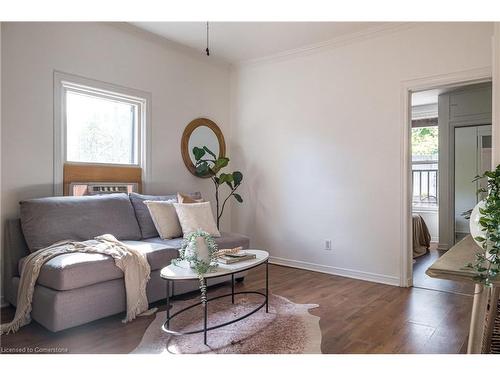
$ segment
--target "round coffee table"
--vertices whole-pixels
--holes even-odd
[[[174,335],[186,335],[204,332],[204,344],[207,345],[207,332],[236,322],[244,319],[260,310],[262,307],[266,306],[266,314],[268,311],[268,292],[269,288],[268,267],[268,263],[269,255],[267,251],[259,250],[245,250],[245,252],[255,254],[257,258],[229,264],[225,264],[219,263],[217,268],[212,272],[203,275],[204,280],[206,285],[207,280],[212,278],[231,275],[231,293],[208,298],[204,304],[204,325],[203,329],[184,332],[175,331],[169,329],[170,321],[175,317],[190,309],[203,304],[201,301],[197,303],[190,305],[170,315],[170,287],[172,284],[172,296],[175,281],[188,280],[199,280],[198,275],[191,269],[187,263],[183,261],[176,265],[171,264],[161,270],[160,275],[166,281],[167,295],[166,299],[167,309],[167,320],[162,326],[162,330],[167,333]],[[231,301],[233,305],[235,301],[235,296],[240,294],[254,294],[262,296],[265,298],[263,302],[253,310],[238,318],[213,326],[208,327],[208,302],[218,299],[231,296]],[[255,268],[261,265],[265,265],[266,269],[265,284],[265,293],[257,291],[248,291],[234,292],[235,274]]]

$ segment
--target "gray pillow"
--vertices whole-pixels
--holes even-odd
[[[136,217],[142,234],[142,238],[146,239],[147,238],[158,237],[159,235],[154,224],[147,206],[143,202],[147,200],[158,201],[175,200],[177,203],[177,194],[164,195],[160,196],[150,195],[144,195],[136,193],[130,193],[130,200],[134,208]],[[189,194],[193,199],[201,199],[201,193],[196,192]]]
[[[51,197],[27,200],[20,203],[21,221],[24,236],[31,252],[35,251],[62,240],[75,240],[79,241],[91,239],[97,236],[108,233],[113,235],[120,240],[141,240],[141,233],[132,204],[126,194],[109,194],[105,195],[71,197]]]

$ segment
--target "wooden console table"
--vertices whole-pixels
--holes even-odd
[[[475,255],[480,249],[471,236],[469,235],[462,240],[450,249],[428,268],[426,272],[429,277],[473,283],[475,286],[467,352],[470,354],[477,354],[482,352],[483,342],[483,338],[490,342],[496,310],[496,302],[499,298],[500,286],[500,278],[493,283],[493,288],[487,288],[477,283],[473,280],[474,272],[464,267],[468,264],[475,261]],[[487,307],[490,300],[492,301],[489,311]],[[489,324],[486,326],[485,321]]]

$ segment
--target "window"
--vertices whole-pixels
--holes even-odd
[[[84,78],[56,72],[54,77],[55,129],[55,157],[54,170],[55,194],[62,193],[62,172],[64,163],[112,165],[141,167],[143,171],[143,183],[147,180],[149,168],[147,161],[150,147],[147,147],[151,132],[147,131],[150,101],[150,95],[140,91],[121,87]]]
[[[138,105],[118,99],[110,99],[90,93],[84,93],[67,88],[65,96],[66,104],[66,161],[73,162],[120,164],[138,165],[138,160],[138,123]]]
[[[414,208],[418,208],[437,209],[438,205],[438,126],[424,126],[422,127],[413,127],[411,132],[412,142],[412,170],[413,192],[413,204]]]
[[[95,88],[83,87],[66,82],[63,85],[63,99],[65,115],[65,161],[70,162],[115,164],[140,166],[139,152],[141,119],[140,117],[142,101],[116,93],[104,92]]]

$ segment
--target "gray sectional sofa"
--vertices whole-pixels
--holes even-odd
[[[86,240],[108,232],[125,243],[137,247],[144,252],[151,267],[151,278],[147,286],[147,295],[150,303],[166,298],[166,284],[160,277],[160,270],[177,256],[183,238],[167,240],[160,239],[143,201],[147,199],[156,200],[176,199],[176,195],[150,196],[131,193],[78,197],[51,197],[21,201],[21,218],[7,221],[6,230],[4,286],[7,301],[15,306],[20,275],[26,257],[29,253],[65,239]],[[57,256],[49,261],[42,267],[34,292],[32,319],[54,332],[76,326],[126,311],[126,301],[123,274],[112,258],[101,254],[75,253]],[[244,235],[223,232],[221,237],[216,239],[219,248],[243,247],[248,249],[249,239]],[[197,282],[175,283],[175,295],[198,289]],[[225,278],[211,279],[210,285],[222,282]],[[193,197],[200,198],[199,193],[194,193]]]

